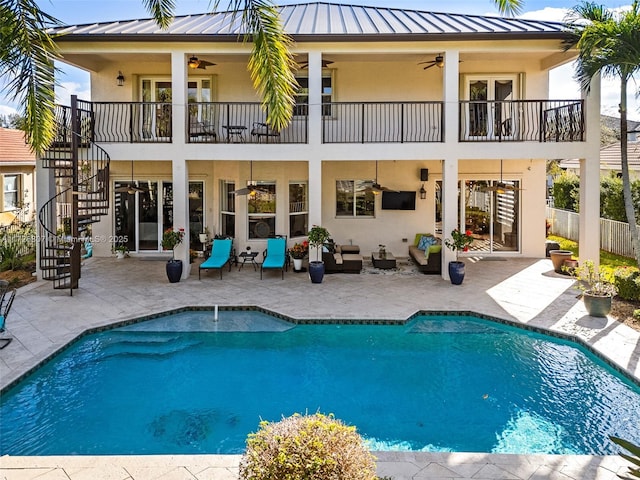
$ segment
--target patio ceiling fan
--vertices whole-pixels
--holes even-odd
[[[204,60],[200,60],[197,56],[193,55],[189,59],[187,63],[190,69],[206,69],[206,67],[210,66],[214,66],[217,64]]]
[[[503,182],[503,161],[501,158],[500,163],[500,181],[492,185],[487,186],[481,189],[487,192],[494,191],[500,194],[506,193],[508,191],[519,191],[524,189],[515,186],[510,183]]]
[[[323,59],[321,63],[322,63],[322,68],[326,68],[330,65],[334,63],[333,61],[329,60]],[[300,63],[299,65],[301,69],[307,69],[308,67],[309,62],[307,61]]]
[[[127,193],[132,195],[138,192],[146,192],[147,190],[146,188],[137,186],[134,183],[134,173],[133,171],[134,167],[134,163],[132,159],[131,164],[131,181],[129,185],[123,185],[118,187],[113,191],[120,193]]]
[[[370,191],[374,193],[374,195],[377,195],[384,191],[396,192],[398,190],[395,190],[382,186],[378,183],[378,162],[376,159],[376,173],[374,182],[370,186],[366,188],[366,191]]]
[[[247,195],[253,197],[258,193],[269,193],[257,187],[257,185],[253,182],[252,177],[252,161],[250,161],[250,179],[248,183],[247,187],[235,190],[229,193],[242,196]]]

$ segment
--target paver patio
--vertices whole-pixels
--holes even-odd
[[[186,306],[221,306],[254,305],[300,319],[386,319],[403,320],[418,311],[468,311],[501,318],[571,335],[581,339],[607,359],[635,377],[640,378],[640,333],[614,320],[587,316],[570,278],[554,273],[549,259],[467,259],[467,272],[463,285],[453,286],[438,276],[378,274],[328,274],[322,284],[311,284],[305,274],[287,272],[281,281],[279,272],[267,272],[261,282],[259,273],[251,269],[224,271],[221,281],[217,271],[198,280],[197,268],[193,269],[189,279],[169,285],[164,272],[164,261],[152,259],[89,259],[83,269],[79,287],[70,298],[67,291],[54,291],[48,282],[38,282],[19,289],[7,326],[13,342],[0,353],[0,388],[8,385],[85,330],[127,319]],[[498,455],[478,453],[379,452],[378,473],[398,480],[438,478],[477,479],[615,479],[617,474],[626,470],[626,462],[617,456]],[[203,455],[199,456],[50,457],[0,457],[0,479],[99,479],[237,479],[237,455]]]

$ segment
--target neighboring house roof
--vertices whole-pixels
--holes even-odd
[[[5,165],[31,165],[35,166],[35,155],[25,141],[24,132],[20,130],[0,128],[0,166]]]
[[[507,38],[561,38],[566,35],[564,23],[486,16],[431,12],[425,11],[316,2],[278,7],[285,31],[296,40],[315,39],[320,36],[327,40],[363,39],[367,38],[376,39],[414,40],[420,37],[435,37],[440,40],[451,38],[477,39],[502,37]],[[237,35],[245,33],[242,29],[241,15],[234,15],[228,11],[195,15],[178,16],[166,30],[161,30],[153,19],[108,22],[61,27],[51,31],[65,36],[63,41],[90,40],[174,40],[218,37],[237,42]]]
[[[620,118],[618,117],[609,116],[605,115],[601,115],[600,119],[602,124],[606,126],[619,133],[620,131]],[[629,132],[638,130],[640,126],[640,122],[632,120],[627,120],[627,128]]]
[[[620,142],[601,147],[600,154],[600,169],[604,170],[621,171],[621,165]],[[628,142],[627,154],[629,167],[630,171],[635,171],[640,172],[640,141]],[[560,167],[568,169],[579,169],[579,159],[568,159],[560,161]]]

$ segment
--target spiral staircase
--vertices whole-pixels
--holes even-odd
[[[38,236],[39,240],[39,265],[43,279],[53,281],[53,289],[69,289],[71,296],[78,285],[81,274],[81,250],[83,243],[91,237],[90,226],[109,212],[109,168],[110,158],[106,151],[93,142],[94,117],[91,103],[78,100],[76,96],[72,96],[70,107],[56,106],[56,136],[49,148],[40,156],[43,168],[52,169],[55,180],[55,195],[44,204],[39,212]]]

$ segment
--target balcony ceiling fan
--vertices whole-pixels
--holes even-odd
[[[253,197],[257,195],[257,193],[269,193],[257,187],[257,185],[253,182],[252,177],[252,161],[250,161],[250,179],[248,183],[247,187],[242,188],[231,192],[229,192],[233,194],[242,196],[247,195]]]
[[[204,60],[200,60],[197,56],[193,55],[189,59],[187,63],[189,67],[189,68],[196,69],[206,69],[206,67],[210,66],[214,66],[217,64]]]
[[[137,186],[135,185],[133,168],[134,170],[134,163],[132,159],[131,164],[131,181],[129,185],[123,185],[118,187],[113,191],[120,193],[127,193],[132,195],[138,192],[146,192],[147,190],[146,188]]]
[[[321,64],[323,69],[334,63],[333,61],[326,59],[322,59],[322,60]],[[305,61],[298,64],[301,69],[307,69],[309,64],[309,61]]]
[[[434,66],[438,66],[439,68],[443,68],[444,66],[444,58],[442,55],[438,54],[434,59],[434,60],[423,62],[419,62],[418,65],[421,65],[426,64],[426,66],[422,69],[426,70]]]
[[[370,186],[366,188],[366,191],[369,191],[377,195],[384,191],[394,192],[398,192],[395,190],[382,186],[378,183],[378,162],[376,159],[376,173],[374,182]]]

